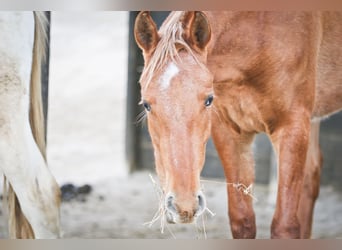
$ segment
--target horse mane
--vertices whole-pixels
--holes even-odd
[[[160,39],[154,51],[152,56],[144,67],[143,71],[140,78],[140,82],[144,82],[144,88],[146,89],[149,85],[156,71],[160,70],[164,66],[171,60],[173,62],[177,65],[181,62],[181,58],[179,56],[179,49],[180,47],[186,50],[194,58],[197,63],[201,64],[196,57],[192,49],[185,40],[183,36],[184,29],[181,21],[186,11],[173,11],[167,18],[163,23],[158,32]]]

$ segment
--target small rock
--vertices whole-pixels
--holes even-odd
[[[75,186],[73,184],[69,183],[61,186],[61,192],[62,200],[65,201],[69,201],[77,197],[77,190]]]
[[[85,185],[78,187],[77,190],[78,194],[88,194],[92,191],[92,187],[90,185],[86,184]]]
[[[74,199],[75,199],[80,202],[85,202],[87,201],[85,196],[89,194],[92,190],[92,188],[90,185],[86,184],[78,187],[71,183],[67,183],[67,184],[62,185],[60,189],[61,189],[61,194],[63,202],[64,201],[70,201]]]

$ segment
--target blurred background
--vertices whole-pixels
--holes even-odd
[[[47,151],[49,166],[60,183],[70,181],[77,183],[87,182],[91,183],[105,177],[123,176],[127,174],[124,151],[125,139],[125,124],[128,53],[128,12],[52,12],[51,19],[49,93],[47,139],[48,149]]]
[[[65,194],[61,209],[61,225],[65,238],[231,238],[229,223],[227,216],[227,199],[221,165],[211,141],[208,143],[205,167],[203,171],[203,187],[208,199],[208,208],[214,212],[215,216],[209,214],[195,225],[170,225],[161,232],[159,220],[150,226],[143,223],[151,221],[158,208],[158,197],[149,175],[156,179],[154,168],[153,152],[146,124],[136,124],[136,118],[142,108],[137,104],[140,100],[139,76],[143,67],[141,52],[136,46],[133,35],[133,23],[138,12],[57,12],[50,12],[51,23],[50,30],[50,58],[45,89],[48,94],[47,107],[47,158],[49,167]],[[322,123],[321,144],[324,156],[321,193],[316,207],[313,234],[313,238],[342,238],[342,150],[342,115],[339,114]],[[270,238],[270,225],[274,210],[276,183],[276,168],[272,148],[266,136],[259,135],[254,145],[256,164],[256,184],[254,188],[255,206],[258,230],[257,238]],[[153,17],[159,26],[169,12],[152,12]],[[0,213],[0,236],[5,237],[6,223],[4,213]]]

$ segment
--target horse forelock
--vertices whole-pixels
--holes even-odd
[[[144,83],[143,88],[146,89],[151,82],[155,74],[168,64],[169,62],[173,62],[175,65],[179,65],[182,61],[182,59],[179,55],[177,45],[183,48],[194,58],[197,63],[201,65],[194,53],[194,52],[188,44],[183,37],[184,30],[181,21],[182,16],[184,15],[184,11],[176,11],[172,12],[162,25],[159,30],[160,39],[151,57],[145,65],[142,73],[140,79],[140,83]]]

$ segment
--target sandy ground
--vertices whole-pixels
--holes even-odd
[[[206,220],[199,219],[197,224],[167,226],[161,234],[159,220],[150,227],[143,224],[150,221],[158,208],[158,200],[148,172],[140,172],[128,175],[124,155],[124,135],[127,57],[128,12],[53,12],[52,17],[49,112],[48,133],[48,164],[59,184],[72,183],[76,185],[91,184],[93,189],[82,201],[74,200],[62,203],[61,212],[61,225],[64,238],[226,238],[231,238],[227,215],[227,200],[223,180],[211,180],[202,183],[208,200],[208,207],[215,215],[206,214]],[[342,238],[342,195],[326,185],[322,190],[316,207],[313,234],[313,238]],[[258,199],[255,203],[258,231],[257,238],[269,238],[269,227],[274,209],[274,196],[266,186],[256,185],[253,195]],[[5,237],[5,219],[2,212],[0,218],[0,237]]]
[[[161,238],[194,239],[198,238],[227,239],[231,237],[228,219],[226,214],[227,208],[227,201],[224,183],[217,183],[212,180],[203,183],[204,190],[207,198],[208,208],[216,215],[212,216],[207,212],[204,221],[205,226],[203,230],[203,220],[199,218],[197,224],[185,225],[170,225],[164,228],[164,234],[160,229],[160,220],[150,227],[143,223],[150,222],[158,207],[158,200],[148,172],[141,172],[127,178],[104,179],[94,185],[94,192],[86,198],[86,202],[73,201],[62,204],[62,224],[64,232],[64,237],[101,238]],[[313,234],[313,238],[342,238],[342,196],[327,186],[321,189],[321,195],[316,207]],[[257,185],[254,191],[256,216],[257,222],[257,238],[270,238],[270,225],[274,209],[274,203],[267,187]]]

